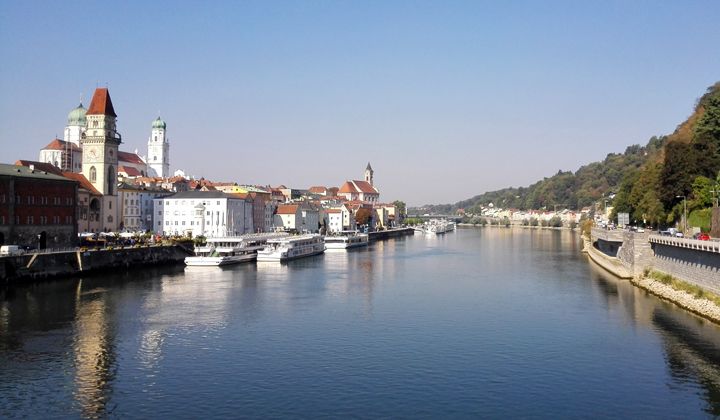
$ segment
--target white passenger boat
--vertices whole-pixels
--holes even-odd
[[[337,234],[329,235],[324,238],[325,244],[327,250],[336,249],[346,249],[367,246],[369,242],[369,235],[365,233],[360,233],[357,231],[342,231]]]
[[[445,219],[432,219],[425,223],[424,223],[420,230],[425,233],[432,234],[443,234],[452,231],[456,230],[456,223]]]
[[[257,261],[283,261],[320,254],[325,251],[325,246],[322,235],[314,234],[306,234],[308,235],[290,236],[282,238],[268,240],[264,248],[258,251],[257,256]]]
[[[230,237],[222,237],[208,238],[205,245],[195,247],[195,256],[185,257],[185,264],[188,266],[220,266],[252,261],[256,260],[258,251],[264,248],[267,241],[273,239],[277,239],[288,236],[286,233],[273,233],[271,234],[254,234]]]

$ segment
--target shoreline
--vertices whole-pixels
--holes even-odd
[[[720,308],[716,304],[709,300],[704,298],[698,298],[688,292],[677,290],[672,287],[657,280],[643,276],[630,278],[631,284],[663,300],[671,303],[687,311],[717,324],[720,324]]]
[[[703,298],[699,298],[688,292],[676,289],[671,286],[660,281],[642,274],[636,276],[631,274],[622,264],[619,259],[608,256],[597,250],[587,238],[583,238],[585,246],[581,252],[586,253],[591,260],[606,271],[616,277],[629,280],[632,285],[665,301],[670,303],[695,315],[717,324],[720,324],[720,307],[710,300]]]

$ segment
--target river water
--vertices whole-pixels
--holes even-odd
[[[145,418],[268,417],[574,417],[691,418],[720,416],[720,328],[660,300],[601,270],[580,253],[581,243],[575,233],[563,231],[485,228],[463,230],[436,237],[417,236],[378,242],[364,250],[331,253],[285,264],[267,263],[241,265],[226,269],[157,268],[19,287],[4,292],[0,301],[0,417],[136,417]]]

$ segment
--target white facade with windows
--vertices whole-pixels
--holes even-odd
[[[153,231],[167,235],[185,235],[213,237],[222,236],[233,236],[253,232],[252,219],[253,214],[251,202],[237,196],[216,191],[188,191],[177,193],[167,197],[154,199]]]

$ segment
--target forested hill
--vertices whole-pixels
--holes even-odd
[[[664,223],[665,219],[674,215],[673,209],[677,204],[676,195],[692,195],[692,186],[698,176],[714,178],[720,169],[720,81],[706,91],[700,99],[692,115],[676,129],[673,134],[651,138],[645,146],[637,145],[630,146],[621,154],[610,153],[603,161],[591,163],[580,168],[574,173],[561,171],[527,187],[509,188],[484,193],[453,204],[424,206],[423,211],[446,214],[461,209],[471,212],[491,203],[504,208],[530,209],[557,208],[579,209],[599,201],[612,192],[618,193],[617,205],[623,210],[647,218],[654,208],[652,219]]]

